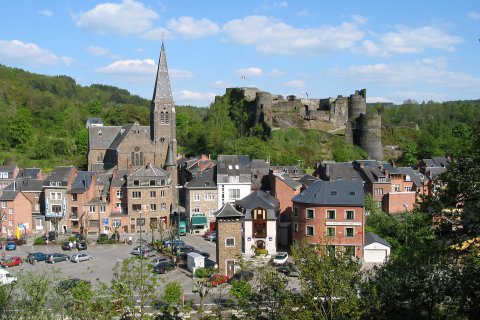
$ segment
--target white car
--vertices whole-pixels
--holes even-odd
[[[71,261],[77,263],[81,262],[82,261],[87,261],[92,259],[92,256],[88,254],[84,253],[78,253],[73,255],[72,256],[70,260]]]
[[[288,253],[286,252],[278,252],[276,256],[274,257],[273,261],[272,261],[274,265],[281,265],[287,262],[288,258]]]
[[[7,270],[1,269],[0,270],[0,285],[5,285],[18,282],[17,281],[17,278],[12,276]]]

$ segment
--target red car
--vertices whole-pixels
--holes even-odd
[[[227,282],[229,279],[230,278],[226,275],[218,274],[214,275],[212,275],[209,279],[211,286],[215,287],[222,284],[227,283]]]
[[[23,260],[22,258],[18,256],[16,256],[6,259],[2,259],[2,261],[0,263],[1,266],[5,268],[15,266],[21,266],[23,262]]]

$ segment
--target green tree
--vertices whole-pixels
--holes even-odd
[[[30,139],[33,132],[32,119],[30,110],[24,108],[20,108],[10,120],[7,128],[7,132],[11,146],[15,146],[18,144],[22,144],[26,142]]]
[[[183,290],[179,282],[170,282],[165,285],[163,293],[161,299],[165,304],[161,306],[161,311],[164,316],[173,317],[178,316],[180,310],[179,306],[181,305],[182,301],[183,294]]]

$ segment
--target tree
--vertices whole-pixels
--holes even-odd
[[[205,300],[209,294],[212,287],[209,278],[210,273],[207,269],[203,268],[199,268],[195,270],[194,285],[192,292],[197,293],[200,299],[200,311],[201,315],[203,313]]]
[[[183,290],[179,282],[170,282],[165,285],[163,293],[161,299],[164,304],[162,304],[161,311],[164,316],[174,317],[178,316],[180,310],[179,306],[182,300],[183,294]]]
[[[27,142],[31,138],[33,131],[31,111],[25,108],[20,108],[10,120],[7,128],[7,132],[11,146],[13,147],[18,144],[22,144]]]

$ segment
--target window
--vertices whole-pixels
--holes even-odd
[[[411,192],[412,191],[412,187],[410,186],[405,186],[404,189],[405,192]]]
[[[140,181],[138,180],[134,180],[133,183],[134,186],[139,186],[140,185]]]
[[[354,220],[354,211],[352,210],[347,210],[346,213],[346,220]]]
[[[50,199],[53,200],[62,200],[62,193],[58,192],[51,192],[50,195]]]
[[[165,190],[161,190],[160,192],[160,196],[161,198],[165,198],[166,194]]]
[[[9,208],[8,212],[11,216],[13,213],[13,208]]]
[[[55,213],[60,213],[62,210],[62,206],[60,205],[52,205],[52,212]]]
[[[78,197],[78,195],[76,194],[72,194],[72,201],[77,201]]]
[[[151,211],[156,211],[157,209],[157,205],[155,204],[150,204],[149,207]]]
[[[141,204],[132,204],[132,210],[136,211],[140,211],[141,209]]]
[[[332,220],[336,219],[336,214],[335,210],[327,210],[327,219]]]
[[[101,213],[105,213],[106,211],[106,205],[100,205],[100,211]]]
[[[306,219],[314,219],[315,217],[315,213],[314,209],[306,209]]]
[[[39,218],[36,218],[35,220],[35,224],[38,229],[42,229],[43,227],[43,220]]]
[[[298,232],[299,228],[298,229],[298,224],[296,223],[294,223],[294,232]]]
[[[327,233],[326,231],[327,236],[332,237],[334,237],[336,233],[336,231],[335,227],[327,227],[327,231],[326,229]]]
[[[35,204],[35,211],[40,211],[40,206],[37,202],[37,204]]]
[[[116,219],[112,221],[112,226],[115,228],[119,228],[121,225],[121,220],[118,220]]]
[[[345,236],[348,237],[353,237],[354,235],[354,228],[352,227],[349,227],[345,228]]]
[[[196,201],[200,201],[200,195],[196,193],[196,194],[193,195],[193,200]]]
[[[239,176],[229,176],[229,180],[228,178],[229,183],[238,183],[239,181]]]
[[[295,206],[294,209],[294,216],[298,216],[299,214],[299,208]]]
[[[161,203],[161,210],[164,211],[166,210],[166,203]]]
[[[141,192],[137,191],[133,191],[135,192],[132,192],[132,198],[135,199],[140,199],[141,197]]]
[[[377,201],[376,204],[377,208],[381,208],[382,206],[382,202],[381,201]]]
[[[89,212],[91,213],[95,213],[96,212],[95,207],[96,206],[89,206]]]
[[[355,255],[355,246],[345,246],[344,249],[344,254],[345,256],[354,257]]]
[[[13,220],[9,220],[9,226],[12,227],[13,227]]]
[[[230,189],[229,192],[229,198],[232,199],[239,199],[240,197],[240,189]]]
[[[327,245],[326,247],[326,251],[329,256],[334,256],[335,254],[336,249],[334,245]]]
[[[257,208],[253,210],[253,219],[258,220],[265,220],[266,218],[266,210],[261,208]]]
[[[161,179],[160,181],[160,185],[163,186],[166,184],[165,181],[165,179]]]
[[[374,195],[383,195],[383,189],[381,188],[375,188],[374,191]]]
[[[7,201],[2,201],[1,203],[1,207],[4,208],[8,207],[7,206]]]
[[[121,190],[117,190],[116,193],[117,198],[123,198],[123,191]]]
[[[312,226],[306,226],[306,235],[309,236],[313,236],[314,234],[314,227]]]
[[[138,218],[136,220],[136,225],[138,226],[142,225],[140,226],[145,226],[145,220],[143,217],[142,219]]]
[[[380,182],[386,182],[386,177],[379,177],[378,180]]]
[[[150,198],[156,198],[156,191],[150,191]]]
[[[7,179],[8,177],[8,172],[3,172],[1,173],[2,177],[3,178]]]
[[[205,194],[205,199],[206,201],[210,201],[215,200],[215,193],[211,192]]]
[[[356,194],[356,192],[354,191],[350,191],[349,194],[351,196],[355,196]]]
[[[40,194],[39,193],[35,193],[35,198],[39,198]]]
[[[392,185],[392,192],[400,192],[400,185],[396,184]]]
[[[193,213],[200,213],[200,207],[196,206],[197,207],[193,207]]]
[[[331,191],[330,194],[332,196],[337,196],[337,191]]]
[[[156,184],[156,180],[151,179],[150,181],[149,179],[149,185],[151,186],[155,186]]]
[[[231,237],[230,238],[226,238],[225,241],[225,247],[235,247],[235,238]]]
[[[411,181],[411,179],[410,175],[406,175],[405,177],[405,181]]]

